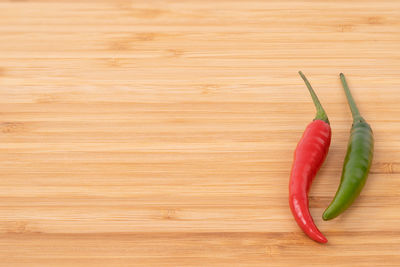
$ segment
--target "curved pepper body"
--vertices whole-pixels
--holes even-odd
[[[303,135],[296,148],[294,155],[294,159],[291,172],[289,187],[289,202],[292,213],[297,223],[304,232],[313,240],[322,243],[326,243],[327,240],[323,234],[317,228],[311,216],[309,209],[308,193],[312,182],[325,159],[328,152],[331,140],[331,129],[329,124],[322,120],[317,119],[308,125]]]
[[[338,216],[348,208],[360,194],[365,184],[371,166],[373,155],[374,143],[372,129],[361,115],[352,96],[345,77],[341,72],[340,77],[353,118],[353,123],[347,151],[343,167],[340,185],[333,200],[323,214],[322,218],[325,220],[329,220]]]
[[[362,120],[354,123],[352,127],[346,156],[344,162],[340,185],[333,200],[322,216],[324,220],[329,220],[338,216],[348,208],[360,194],[364,186],[372,163],[374,142],[372,130],[368,123]]]

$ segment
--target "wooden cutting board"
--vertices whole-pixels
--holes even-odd
[[[178,1],[0,1],[0,262],[1,266],[337,266],[400,266],[400,2],[395,0],[375,1]],[[313,119],[315,111],[309,94],[298,73],[302,69],[313,85],[330,118],[333,132],[330,152],[310,192],[310,207],[316,223],[329,240],[328,245],[320,245],[308,239],[296,225],[288,208],[288,181],[294,148],[307,124]],[[344,72],[361,111],[374,130],[376,141],[375,158],[368,181],[361,196],[344,215],[332,221],[323,222],[320,216],[336,192],[352,120],[338,75]]]

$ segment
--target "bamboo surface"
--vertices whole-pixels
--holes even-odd
[[[199,0],[135,1],[0,1],[0,266],[354,266],[400,266],[400,2],[396,0],[372,1],[203,1]],[[330,118],[333,134],[330,152],[310,191],[310,208],[317,225],[330,241],[321,246],[307,238],[296,225],[288,206],[288,182],[293,152],[302,132],[315,115],[313,103],[297,70],[302,70],[313,85]],[[352,119],[339,78],[339,72],[344,72],[361,112],[373,128],[375,136],[375,156],[369,179],[360,197],[347,212],[335,220],[323,223],[321,216],[334,194],[338,185]]]

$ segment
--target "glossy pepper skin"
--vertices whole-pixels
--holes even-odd
[[[309,82],[303,74],[299,72],[309,90],[317,110],[317,114],[314,120],[307,127],[295,150],[289,185],[289,205],[292,213],[297,223],[304,233],[308,235],[313,240],[320,243],[326,243],[327,239],[317,228],[313,220],[309,210],[309,206],[308,193],[313,180],[324,161],[328,152],[331,140],[331,130],[328,118]]]
[[[354,201],[358,197],[364,186],[372,163],[374,143],[372,130],[370,126],[360,114],[353,99],[344,76],[342,73],[340,76],[353,117],[353,123],[352,127],[346,155],[344,162],[340,184],[335,196],[331,203],[325,211],[322,216],[324,220],[329,220],[335,218],[346,210]]]

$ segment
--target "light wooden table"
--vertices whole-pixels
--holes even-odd
[[[60,1],[0,1],[0,266],[8,266],[358,266],[400,266],[400,1],[172,1]],[[293,150],[305,127],[314,118],[314,108],[306,88],[298,75],[297,70],[303,70],[315,88],[330,118],[333,131],[330,153],[310,192],[311,211],[319,227],[329,240],[327,245],[317,244],[305,237],[292,218],[287,201],[288,180]],[[352,208],[337,220],[322,222],[321,215],[337,189],[351,123],[350,113],[338,77],[339,72],[345,73],[361,112],[373,127],[376,139],[375,159],[366,187]]]

